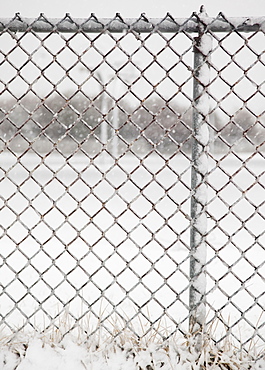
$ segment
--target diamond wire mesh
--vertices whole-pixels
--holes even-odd
[[[211,312],[210,317],[219,317],[224,326],[223,338],[230,332],[244,347],[251,339],[264,344],[263,312],[264,302],[264,202],[264,167],[260,164],[264,162],[264,107],[262,102],[264,98],[264,51],[260,47],[265,34],[257,30],[251,34],[241,33],[236,29],[228,34],[211,33],[214,45],[211,57],[211,88],[208,93],[213,102],[210,114],[209,122],[212,132],[212,146],[209,155],[212,165],[208,177],[209,196],[207,213],[209,218],[207,239],[209,263],[207,267],[208,282],[207,293],[207,303]],[[211,119],[213,113],[218,112],[220,117]],[[222,15],[225,22],[232,23],[226,18]]]
[[[0,193],[1,197],[0,217],[2,234],[0,243],[1,265],[1,317],[6,329],[12,333],[31,328],[46,330],[53,327],[59,328],[62,314],[67,311],[68,331],[81,327],[91,335],[99,330],[117,336],[128,330],[138,337],[150,336],[154,330],[158,338],[164,339],[179,331],[187,330],[189,315],[189,290],[191,166],[192,120],[193,50],[194,36],[183,28],[191,19],[184,22],[178,33],[164,33],[152,26],[147,34],[135,32],[132,28],[116,34],[111,33],[106,26],[97,34],[83,32],[81,26],[76,32],[62,33],[54,25],[46,34],[34,31],[34,22],[22,33],[15,34],[7,24],[0,36],[1,54],[0,80],[2,89],[0,109],[1,171]],[[259,48],[265,34],[259,29],[248,34],[240,32],[231,23],[232,31],[224,33],[212,32],[211,23],[205,26],[213,41],[213,47],[206,59],[212,75],[207,90],[210,100],[210,110],[206,117],[210,132],[207,214],[208,218],[206,275],[207,279],[207,323],[218,322],[220,327],[212,335],[219,341],[231,333],[238,342],[251,343],[255,335],[264,342],[262,316],[264,303],[264,169],[264,111],[262,101],[264,97],[264,51]],[[230,24],[224,16],[220,16],[223,23]]]

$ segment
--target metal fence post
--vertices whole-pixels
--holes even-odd
[[[199,28],[199,35],[195,39],[194,51],[193,94],[193,133],[192,156],[191,181],[191,192],[192,190],[191,205],[190,258],[190,281],[189,304],[190,309],[189,324],[190,333],[201,336],[204,326],[206,311],[205,305],[206,291],[206,278],[205,274],[206,252],[205,237],[207,229],[206,207],[207,201],[207,191],[206,178],[208,170],[208,163],[207,154],[209,138],[209,132],[206,118],[209,111],[209,100],[207,92],[207,86],[209,83],[209,67],[207,64],[207,60],[211,47],[211,37],[205,33],[205,28],[202,19],[207,16],[202,7],[198,16]],[[197,344],[200,348],[201,338]]]

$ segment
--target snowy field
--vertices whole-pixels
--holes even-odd
[[[158,325],[167,325],[167,333],[174,331],[175,323],[187,324],[188,311],[189,259],[189,223],[190,191],[190,163],[184,156],[176,155],[167,161],[156,154],[149,154],[142,162],[135,156],[127,154],[121,157],[116,167],[110,159],[98,157],[93,161],[78,152],[66,161],[63,156],[54,154],[42,157],[32,153],[21,155],[18,159],[12,154],[2,153],[0,157],[1,175],[0,189],[1,199],[0,221],[2,232],[0,251],[2,262],[0,269],[2,292],[0,296],[1,313],[6,323],[14,328],[23,325],[27,316],[32,326],[40,328],[47,327],[52,317],[58,320],[58,315],[65,310],[83,323],[87,320],[86,312],[93,311],[88,330],[96,327],[98,314],[104,321],[104,325],[113,329],[112,307],[125,320],[138,313],[137,321],[148,325],[147,317]],[[209,161],[208,213],[212,216],[208,222],[207,252],[208,256],[207,277],[207,304],[208,320],[212,319],[215,309],[243,342],[252,336],[254,328],[259,328],[258,334],[264,337],[263,320],[265,267],[264,262],[265,223],[264,216],[264,159],[259,153],[249,159],[247,154],[229,155],[220,162],[220,167],[216,169],[214,160]],[[159,319],[165,316],[167,324],[161,324]],[[223,159],[220,154],[214,159]]]

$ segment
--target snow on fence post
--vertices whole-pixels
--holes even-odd
[[[207,219],[206,215],[207,193],[206,177],[208,170],[208,161],[207,154],[209,139],[209,132],[206,120],[209,112],[209,98],[207,92],[207,87],[209,83],[209,77],[210,71],[207,61],[211,48],[212,43],[211,36],[205,32],[205,24],[202,19],[207,16],[202,7],[198,16],[198,21],[199,35],[195,39],[194,51],[193,92],[193,133],[192,156],[191,179],[191,209],[190,254],[190,281],[189,304],[190,309],[189,324],[190,333],[197,335],[197,349],[201,349],[203,331],[206,313],[205,301],[206,297],[206,278],[205,274],[206,252],[205,237],[207,230]]]

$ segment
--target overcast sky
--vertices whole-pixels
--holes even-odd
[[[203,3],[206,7],[207,13],[211,16],[216,16],[221,10],[228,16],[234,17],[237,16],[265,16],[265,0],[8,0],[0,0],[0,17],[12,17],[16,12],[20,12],[23,17],[36,17],[40,12],[44,13],[49,17],[62,17],[66,12],[70,13],[74,17],[87,17],[91,12],[96,13],[98,17],[110,17],[114,16],[116,12],[120,12],[123,17],[137,17],[140,13],[145,12],[148,17],[163,17],[168,11],[175,17],[188,17],[193,11],[197,11]]]

